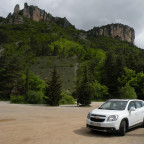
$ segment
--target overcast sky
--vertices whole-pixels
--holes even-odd
[[[24,9],[24,3],[27,2],[29,6],[30,5],[36,5],[40,8],[45,10],[46,12],[50,13],[54,16],[65,17],[74,25],[79,29],[83,29],[87,30],[91,29],[95,26],[100,26],[113,23],[121,23],[127,25],[134,28],[135,30],[135,44],[139,47],[144,49],[144,0],[0,0],[0,16],[6,17],[7,16],[9,12],[13,12],[14,7],[17,3],[18,4],[20,5],[20,9]]]

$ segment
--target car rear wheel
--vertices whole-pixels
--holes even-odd
[[[144,127],[144,119],[143,117],[143,122],[142,127]]]
[[[120,125],[119,132],[120,135],[123,136],[125,135],[126,131],[126,122],[127,121],[123,120]]]

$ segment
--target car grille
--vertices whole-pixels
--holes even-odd
[[[101,117],[105,117],[107,116],[103,115],[91,114],[91,116],[97,116]]]
[[[104,122],[106,120],[104,119],[100,119],[90,118],[91,121],[98,122]]]
[[[104,122],[106,117],[106,116],[103,115],[99,115],[91,114],[90,120],[96,122]]]

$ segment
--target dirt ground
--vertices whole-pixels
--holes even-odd
[[[37,105],[26,105],[10,104],[7,102],[0,102],[0,144],[144,144],[144,128],[139,127],[130,131],[125,134],[127,136],[121,137],[116,134],[110,135],[104,132],[97,132],[93,133],[88,129],[86,127],[86,117],[89,111],[101,105],[101,103],[92,103],[92,107],[86,108],[80,108],[73,105],[71,106],[49,107]]]

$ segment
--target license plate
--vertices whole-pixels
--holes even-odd
[[[101,124],[100,123],[90,122],[91,125],[96,126],[101,126]]]

